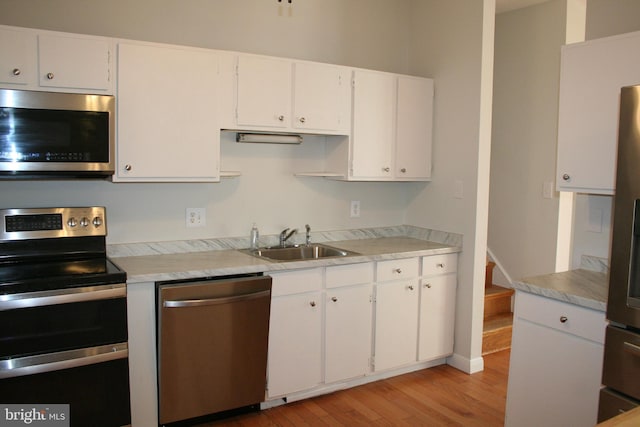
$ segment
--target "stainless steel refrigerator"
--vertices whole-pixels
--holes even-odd
[[[620,102],[620,115],[618,137],[618,157],[614,204],[612,242],[610,257],[609,289],[607,308],[607,318],[610,322],[606,332],[602,383],[605,387],[600,394],[598,421],[600,422],[640,405],[640,86],[622,87]]]

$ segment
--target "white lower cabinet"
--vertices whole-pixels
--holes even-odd
[[[372,283],[361,285],[327,290],[325,301],[326,312],[325,327],[325,382],[329,383],[366,375],[370,369],[371,348]]]
[[[505,421],[506,426],[523,427],[532,426],[557,426],[590,427],[597,423],[598,400],[601,381],[604,336],[606,324],[604,312],[594,310],[519,291],[516,295]]]
[[[418,312],[419,296],[418,280],[419,262],[418,258],[395,260],[378,262],[376,270],[376,288],[374,366],[375,371],[380,371],[405,365],[416,361],[417,355]]]

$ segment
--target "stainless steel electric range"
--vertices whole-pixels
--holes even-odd
[[[126,273],[106,257],[106,217],[104,207],[0,209],[0,405],[19,404],[28,409],[30,405],[69,404],[71,426],[120,426],[130,424],[126,297]]]

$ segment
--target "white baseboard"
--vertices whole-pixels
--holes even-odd
[[[484,371],[484,361],[482,357],[471,359],[462,356],[454,353],[453,355],[447,358],[447,364],[468,374],[472,374],[478,372]]]

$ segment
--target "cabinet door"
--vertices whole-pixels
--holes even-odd
[[[526,320],[516,319],[513,334],[508,385],[505,425],[517,427],[538,426],[558,427],[571,426],[594,426],[597,422],[598,398],[599,394],[603,356],[603,345],[592,341],[533,323]]]
[[[35,33],[24,31],[17,31],[6,29],[0,29],[0,84],[7,84],[6,88],[16,84],[18,90],[22,86],[29,84],[34,83],[36,70],[36,37]]]
[[[270,398],[312,388],[322,382],[321,352],[322,334],[322,300],[320,291],[301,294],[291,295],[272,298],[270,320],[268,368],[268,388],[267,393]]]
[[[393,149],[395,136],[394,129],[396,97],[395,75],[370,71],[356,70],[354,74],[353,103],[353,122],[351,146],[351,167],[350,176],[354,178],[369,179],[391,178],[393,174]]]
[[[237,125],[243,125],[272,128],[280,128],[289,127],[291,120],[292,62],[275,58],[265,58],[241,55],[238,59],[237,74]]]
[[[203,50],[153,45],[121,43],[118,48],[118,128],[117,179],[123,181],[219,181],[219,142],[220,134],[216,116],[217,60],[214,53]]]
[[[325,359],[325,382],[329,383],[337,381],[366,375],[369,371],[369,362],[371,355],[372,313],[372,284],[352,287],[328,289],[326,294]]]
[[[430,277],[421,279],[421,288],[419,318],[419,333],[418,360],[428,360],[447,356],[453,353],[455,312],[456,274]]]
[[[379,284],[376,287],[375,330],[375,370],[379,371],[400,366],[416,361],[417,352],[418,309],[419,294],[417,279]]]
[[[110,79],[110,46],[108,40],[70,36],[45,35],[38,35],[39,72],[39,84],[43,87],[68,88],[107,91],[111,88]]]
[[[350,124],[350,93],[351,86],[349,69],[332,65],[305,63],[296,63],[294,73],[294,104],[293,127],[306,130],[333,131],[349,134]]]
[[[397,91],[396,148],[395,171],[395,179],[402,180],[430,179],[431,173],[432,129],[433,105],[433,80],[406,76],[398,76]]]
[[[615,186],[615,173],[620,89],[624,86],[640,84],[640,60],[637,53],[640,48],[640,33],[637,32],[563,47],[562,52],[559,104],[557,176],[558,188],[563,191],[576,191],[603,194],[613,194]]]

